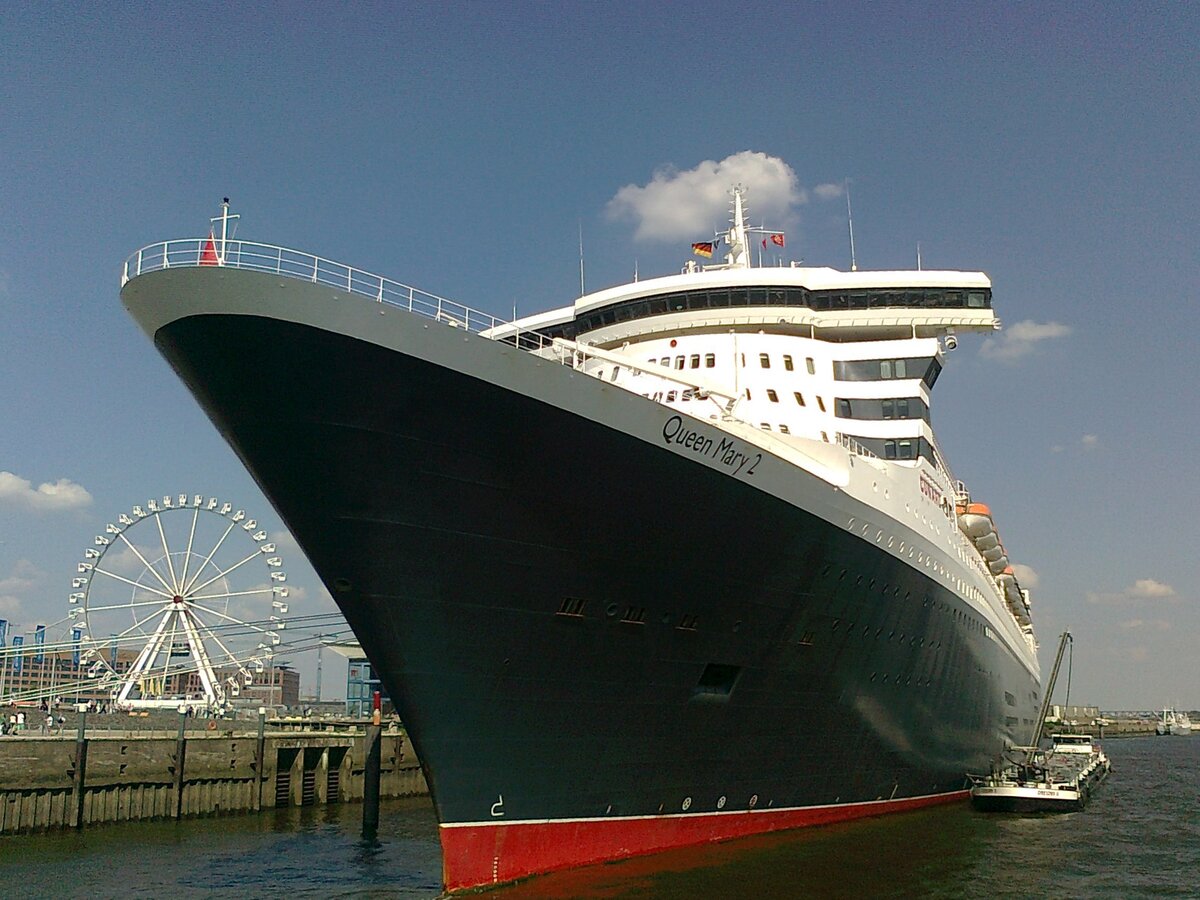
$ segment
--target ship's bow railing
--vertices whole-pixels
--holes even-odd
[[[537,332],[522,332],[506,320],[396,281],[301,251],[260,243],[234,240],[221,242],[208,237],[160,242],[140,249],[126,260],[122,271],[121,286],[142,274],[171,268],[204,267],[245,269],[327,285],[436,320],[448,326],[461,328],[476,334],[507,326],[497,339],[526,350],[539,350],[549,345],[547,339]]]

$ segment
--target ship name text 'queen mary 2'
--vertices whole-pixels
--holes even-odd
[[[966,798],[965,776],[1029,737],[1042,698],[1028,594],[1018,584],[989,514],[951,474],[931,427],[931,395],[957,334],[995,330],[990,280],[980,272],[836,270],[817,267],[753,267],[742,190],[736,189],[730,228],[698,253],[726,252],[724,262],[591,293],[562,308],[508,323],[387,279],[297,251],[222,237],[151,244],[125,262],[121,299],[276,506],[376,665],[422,761],[440,824],[447,891],[505,882],[535,873],[756,833],[862,817]],[[245,361],[275,384],[268,401]]]

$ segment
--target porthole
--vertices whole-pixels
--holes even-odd
[[[692,801],[692,797],[686,797],[682,803],[682,810],[686,811],[690,808]]]
[[[717,800],[717,809],[719,810],[724,808],[726,804],[727,798],[723,795]]]
[[[755,794],[750,797],[748,804],[749,808],[753,809],[757,804],[759,795]]]

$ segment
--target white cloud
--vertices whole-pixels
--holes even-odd
[[[0,618],[12,620],[22,618],[22,601],[32,591],[36,589],[44,582],[45,574],[29,560],[21,559],[16,562],[9,575],[0,579]]]
[[[700,239],[728,218],[730,190],[737,183],[746,187],[746,204],[754,220],[780,218],[807,199],[792,168],[781,159],[759,152],[746,150],[719,161],[707,160],[684,172],[670,166],[659,169],[648,184],[623,186],[607,204],[607,215],[613,219],[633,221],[636,225],[635,240],[663,240]]]
[[[1013,571],[1021,586],[1026,589],[1032,589],[1038,586],[1040,579],[1035,570],[1031,567],[1021,564],[1013,564]]]
[[[1125,593],[1132,597],[1145,598],[1162,598],[1174,596],[1176,592],[1174,588],[1169,585],[1153,579],[1138,579],[1132,586],[1126,589]]]
[[[1084,434],[1081,439],[1081,443],[1085,449],[1091,450],[1098,445],[1098,436],[1094,434]]]
[[[49,512],[82,508],[91,504],[92,496],[86,489],[68,479],[62,478],[52,483],[44,483],[34,488],[31,482],[7,471],[0,471],[0,506],[9,506],[28,509],[40,512]]]
[[[824,183],[818,185],[813,188],[813,192],[819,199],[826,200],[838,198],[844,193],[844,185],[839,183]]]
[[[1144,619],[1133,619],[1119,623],[1120,627],[1127,630],[1135,630],[1145,628],[1152,628],[1161,631],[1167,631],[1171,629],[1171,623],[1162,619],[1142,620]]]
[[[1022,358],[1033,352],[1039,342],[1064,337],[1072,333],[1069,326],[1055,322],[1038,323],[1031,320],[1022,320],[1007,328],[996,338],[988,338],[981,347],[980,352],[986,358],[1007,362],[1011,362]]]
[[[1133,584],[1116,593],[1109,593],[1089,592],[1085,598],[1091,603],[1126,603],[1150,600],[1169,600],[1176,597],[1177,591],[1168,584],[1149,578],[1135,580]]]
[[[277,545],[281,553],[288,555],[297,554],[302,555],[302,551],[293,535],[286,528],[285,530],[273,531],[269,533],[269,540]]]

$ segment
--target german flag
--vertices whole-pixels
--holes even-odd
[[[706,258],[710,258],[713,256],[714,248],[713,242],[694,242],[691,246],[694,254]]]

